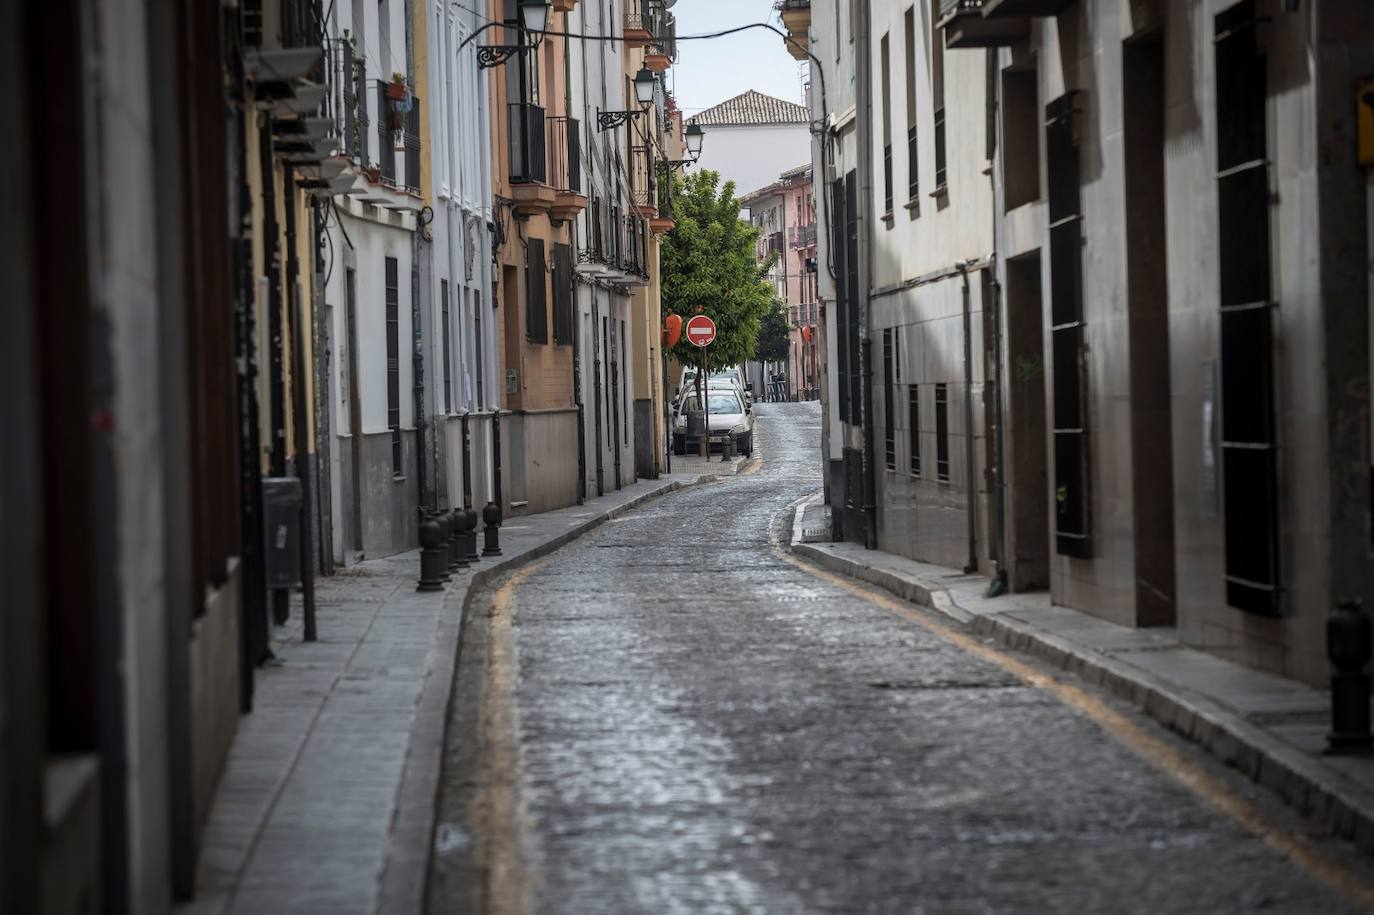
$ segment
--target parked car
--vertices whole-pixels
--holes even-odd
[[[746,402],[744,395],[731,384],[724,382],[707,388],[706,398],[709,409],[708,419],[711,450],[723,450],[726,441],[733,440],[735,453],[747,456],[752,456],[754,424],[752,406]],[[673,452],[679,455],[699,451],[700,441],[688,435],[689,415],[700,416],[702,411],[695,389],[687,389],[675,409],[673,428]]]
[[[746,405],[752,405],[753,393],[745,382],[743,375],[738,367],[731,367],[711,372],[706,383],[712,387],[727,384],[739,392]],[[675,406],[687,394],[695,391],[695,382],[698,369],[688,366],[683,369],[680,384],[675,392],[674,401]]]

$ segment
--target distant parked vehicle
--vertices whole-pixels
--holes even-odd
[[[708,385],[712,387],[728,384],[739,392],[746,405],[751,405],[753,400],[753,392],[745,382],[743,373],[739,367],[731,367],[711,372],[708,378]],[[697,369],[693,367],[684,367],[681,382],[675,393],[674,401],[675,405],[681,402],[682,398],[688,394],[695,393]]]
[[[728,440],[733,440],[736,454],[752,456],[753,436],[755,422],[751,406],[740,391],[727,382],[707,388],[706,398],[709,409],[710,450],[721,451]],[[695,389],[689,389],[682,396],[675,411],[673,430],[673,452],[679,455],[700,451],[699,433],[689,434],[689,418],[703,415]]]

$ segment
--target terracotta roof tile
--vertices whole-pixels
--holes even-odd
[[[703,111],[688,119],[687,123],[705,126],[728,126],[794,124],[803,124],[809,121],[807,109],[802,105],[767,95],[754,90],[749,90],[737,96]]]

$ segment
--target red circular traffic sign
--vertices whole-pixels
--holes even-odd
[[[714,321],[706,315],[695,315],[688,320],[685,326],[685,332],[689,342],[698,347],[705,347],[715,340],[716,328]]]

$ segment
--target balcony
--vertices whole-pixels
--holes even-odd
[[[362,199],[387,205],[395,205],[389,192],[398,192],[418,198],[420,183],[420,99],[412,95],[398,99],[395,84],[381,80],[373,80],[368,92],[376,101],[373,136],[367,139],[369,147],[364,170],[372,183],[381,187]]]
[[[555,193],[550,212],[555,220],[564,221],[572,219],[587,206],[587,198],[583,195],[580,156],[580,121],[566,116],[549,116],[546,120],[548,159],[548,183]]]
[[[659,169],[657,176],[657,196],[655,212],[648,220],[649,230],[654,234],[660,234],[673,230],[676,226],[673,203],[673,185],[670,167],[663,163],[658,163]]]
[[[585,212],[585,227],[580,236],[586,240],[587,247],[580,251],[576,271],[584,275],[601,276],[607,273],[606,234],[606,209],[601,199],[592,196]]]
[[[801,226],[794,226],[788,229],[788,237],[789,247],[799,249],[811,247],[816,244],[816,226],[814,222]]]
[[[556,191],[547,181],[546,115],[542,106],[521,102],[507,103],[508,171],[516,215],[524,217],[551,210],[557,197]]]
[[[650,30],[652,8],[658,5],[657,0],[626,0],[624,12],[623,35],[625,48],[639,48],[647,46],[653,36]]]
[[[809,28],[811,21],[811,0],[779,0],[773,6],[780,14],[781,19],[790,41],[783,42],[789,54],[799,61],[808,61],[809,37]]]
[[[651,218],[657,215],[657,200],[655,149],[650,145],[632,146],[630,153],[629,186],[631,199],[636,209],[645,216]]]
[[[620,234],[619,241],[619,257],[618,264],[621,281],[626,285],[638,286],[647,284],[649,276],[649,250],[647,221],[642,217],[632,213],[620,216],[617,228]]]
[[[940,0],[940,16],[938,25],[944,31],[946,47],[950,49],[1003,47],[1016,44],[1029,38],[1030,26],[1028,19],[1004,16],[984,18],[984,7],[990,0]]]
[[[653,72],[660,73],[666,71],[676,58],[676,31],[675,16],[656,0],[645,0],[648,4],[648,24],[651,37],[645,49],[644,66]]]

